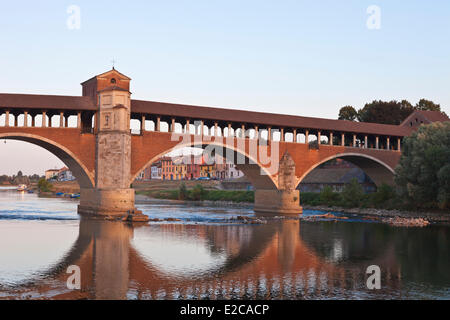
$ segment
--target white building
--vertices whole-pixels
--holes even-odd
[[[227,179],[234,179],[243,177],[245,175],[239,170],[238,170],[234,164],[230,164],[228,165],[227,166]]]
[[[152,165],[151,168],[151,177],[152,181],[153,179],[160,180],[161,178],[161,165]]]
[[[76,179],[73,175],[71,171],[66,167],[63,168],[59,170],[57,175],[58,181],[72,181]]]
[[[60,170],[58,169],[50,169],[45,171],[45,179],[48,180],[53,179],[58,177],[58,174]]]

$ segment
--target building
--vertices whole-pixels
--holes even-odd
[[[191,155],[190,156],[186,156],[185,159],[187,166],[187,170],[186,174],[188,180],[194,180],[199,178],[200,176],[200,168],[199,163],[201,162],[201,158],[197,156]]]
[[[72,173],[67,167],[64,167],[60,169],[50,169],[45,171],[45,179],[48,180],[67,181],[72,181],[76,180]]]
[[[244,175],[241,171],[237,169],[235,165],[231,164],[228,164],[227,171],[227,178],[225,179],[234,179],[243,177]]]
[[[45,178],[46,180],[57,179],[58,175],[59,169],[50,169],[45,171]]]
[[[139,174],[139,175],[136,179],[136,180],[141,181],[147,181],[151,180],[151,168],[150,166],[146,168]]]
[[[158,180],[162,179],[161,172],[162,171],[161,166],[161,162],[159,161],[155,162],[157,163],[152,164],[150,168],[151,174],[151,179],[154,180]]]
[[[219,180],[225,180],[238,178],[243,177],[243,173],[237,169],[235,165],[234,164],[230,162],[226,162],[226,159],[222,157],[217,155],[215,161],[215,168],[214,177],[215,177]]]
[[[183,168],[182,160],[178,159],[174,159],[171,157],[163,157],[160,159],[161,165],[161,174],[162,180],[182,180],[187,171],[187,168]]]
[[[57,180],[60,181],[71,181],[76,180],[72,173],[67,167],[64,167],[58,171],[57,176]]]
[[[449,121],[448,117],[445,113],[437,111],[416,110],[402,122],[401,126],[405,126],[417,129],[420,125],[425,124],[429,124],[435,122],[444,122]]]
[[[223,158],[219,160],[217,156],[213,161],[209,161],[204,155],[189,155],[183,156],[170,157],[166,156],[161,158],[156,162],[144,170],[136,180],[148,180],[152,179],[171,180],[195,180],[199,178],[208,178],[222,180],[238,178],[242,177],[243,173],[236,169],[235,165],[231,163],[225,163]]]
[[[202,158],[202,162],[199,166],[200,170],[199,169],[200,175],[200,177],[205,178],[211,178],[215,177],[215,163],[211,164],[207,163],[204,158]]]
[[[300,184],[299,188],[301,192],[321,192],[326,186],[330,186],[335,192],[340,192],[344,189],[346,184],[350,183],[352,179],[356,179],[361,185],[366,193],[375,192],[376,190],[376,186],[370,178],[366,175],[364,171],[347,161],[340,159],[335,159],[320,166],[309,173]]]

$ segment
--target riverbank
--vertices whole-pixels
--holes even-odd
[[[254,203],[254,191],[228,190],[205,189],[202,185],[198,184],[192,188],[188,189],[186,185],[182,185],[177,189],[168,189],[160,190],[162,189],[146,190],[136,190],[136,195],[144,195],[152,198],[174,200],[200,201],[221,202],[226,203],[230,202],[235,203]]]
[[[51,186],[51,191],[53,194],[58,193],[79,193],[80,189],[79,184],[75,181],[67,181],[61,182],[55,181],[57,182],[51,182],[52,188]]]
[[[365,220],[377,221],[399,226],[410,226],[421,225],[426,226],[428,222],[437,223],[450,224],[450,214],[443,212],[405,211],[407,210],[394,210],[367,208],[349,208],[322,206],[316,206],[304,205],[302,209],[325,212],[331,212],[355,215],[359,216]],[[203,200],[199,201],[171,199],[162,197],[167,193],[157,193],[161,198],[152,197],[151,193],[136,193],[136,203],[144,203],[148,204],[164,201],[171,203],[176,203],[189,205],[202,206],[233,207],[240,207],[248,209],[253,207],[253,202],[244,202]],[[310,217],[311,219],[320,218],[320,215]],[[172,197],[174,197],[174,193],[171,193]]]
[[[184,200],[169,199],[159,198],[154,198],[148,195],[137,193],[135,197],[136,204],[145,204],[166,203],[170,203],[183,204],[192,206],[193,205],[203,207],[218,207],[239,208],[243,208],[248,209],[253,208],[253,202],[242,202],[224,201],[220,201],[204,200],[200,201]]]
[[[382,220],[392,218],[424,219],[431,222],[438,223],[450,223],[450,213],[443,212],[421,211],[395,210],[380,209],[370,208],[348,208],[324,206],[317,206],[303,205],[303,210],[316,210],[330,212],[330,211],[335,212],[346,214],[354,214],[359,215],[365,217],[370,217]]]

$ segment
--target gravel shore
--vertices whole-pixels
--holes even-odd
[[[336,212],[354,214],[360,215],[365,217],[370,216],[381,219],[384,218],[394,218],[417,219],[423,219],[435,223],[450,223],[450,213],[440,212],[414,211],[392,210],[369,208],[346,208],[338,207],[316,206],[303,206],[303,210],[312,210],[330,212]],[[157,202],[178,203],[184,203],[199,206],[210,206],[233,207],[239,207],[248,209],[253,207],[253,203],[237,203],[225,201],[188,201],[172,200],[156,199],[142,195],[136,195],[136,203],[153,203]]]
[[[446,223],[450,223],[450,213],[440,212],[427,212],[395,210],[390,210],[370,208],[344,208],[338,207],[316,206],[303,206],[303,209],[310,210],[317,210],[331,212],[336,212],[356,214],[366,216],[372,216],[380,218],[405,218],[424,219],[433,222]]]

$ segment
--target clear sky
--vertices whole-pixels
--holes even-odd
[[[441,104],[442,109],[450,115],[450,0],[410,0],[282,1],[230,1],[97,1],[16,1],[2,2],[0,13],[0,92],[81,95],[80,82],[111,68],[111,60],[116,59],[116,69],[132,78],[132,98],[330,118],[336,118],[340,107],[350,104],[357,108],[375,99],[406,99],[414,104],[423,97]],[[37,147],[31,148],[25,143],[0,141],[0,174],[11,174],[21,169],[26,173],[42,173],[46,168],[62,165],[59,161]],[[72,14],[66,12],[72,4],[80,8],[80,29],[68,29],[67,20]],[[380,9],[380,19],[366,12],[372,4]],[[380,29],[368,29],[367,20],[379,22]]]

